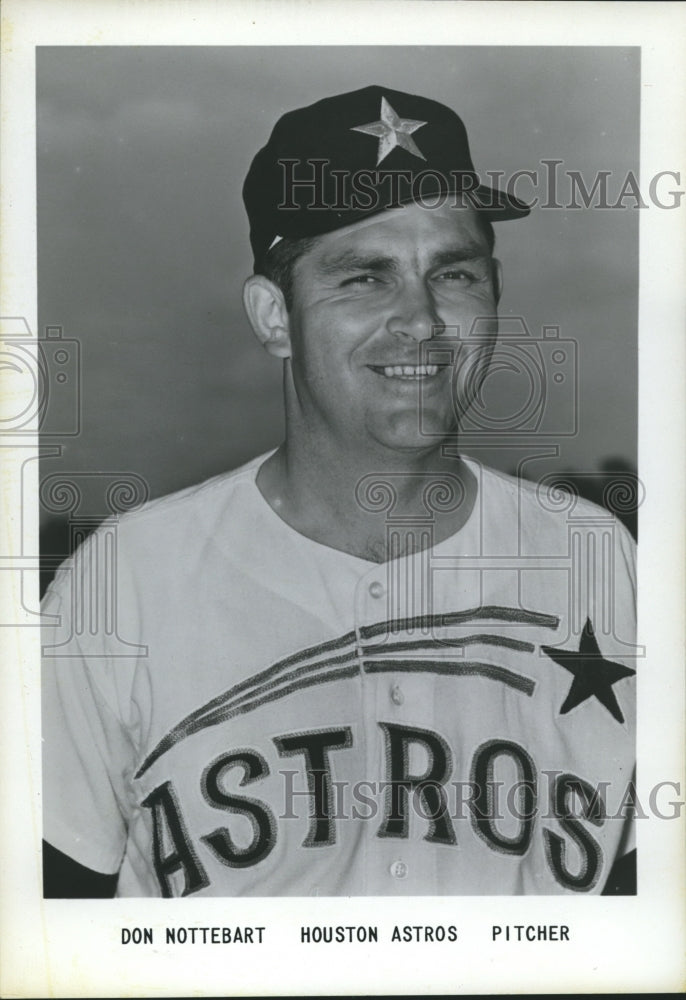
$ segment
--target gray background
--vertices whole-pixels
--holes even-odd
[[[241,286],[252,265],[240,189],[250,162],[281,113],[331,94],[374,83],[422,94],[452,106],[466,122],[476,171],[541,169],[542,159],[562,159],[560,170],[579,170],[589,185],[598,170],[611,170],[614,199],[628,170],[639,171],[639,50],[635,48],[485,47],[223,47],[50,47],[37,49],[39,326],[58,325],[81,345],[81,432],[61,439],[60,400],[51,400],[44,429],[61,449],[59,457],[42,459],[42,475],[129,472],[144,477],[153,498],[228,469],[279,443],[283,432],[279,363],[267,357],[252,336],[241,309]],[[632,468],[636,460],[637,382],[638,210],[535,210],[528,219],[498,225],[496,251],[504,265],[503,317],[522,316],[533,333],[550,324],[578,345],[579,431],[557,440],[557,450],[528,468],[531,477],[559,468],[591,473],[604,465]],[[528,449],[465,449],[506,471],[512,471]],[[43,510],[44,552],[61,553],[56,531],[67,515]],[[84,486],[94,519],[107,511],[94,477]],[[549,426],[568,426],[568,413],[555,414],[553,398]],[[506,413],[509,385],[505,376],[496,403]]]

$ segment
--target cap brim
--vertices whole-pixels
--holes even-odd
[[[487,215],[494,221],[522,218],[530,213],[530,207],[515,197],[497,189],[480,185],[467,195],[473,203],[475,208]]]
[[[450,195],[462,195],[474,209],[485,215],[493,222],[511,220],[526,217],[530,212],[530,207],[515,197],[503,191],[480,184],[472,188],[465,190],[451,184],[443,183],[435,178],[427,177],[428,183],[422,184],[420,197],[400,199],[397,204],[426,203],[427,207],[436,207],[433,199]]]

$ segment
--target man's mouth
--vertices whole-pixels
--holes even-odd
[[[447,366],[442,365],[430,364],[406,365],[387,365],[383,366],[371,365],[369,367],[378,374],[386,378],[409,380],[415,380],[434,376]]]

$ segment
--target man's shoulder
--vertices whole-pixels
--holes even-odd
[[[566,534],[572,526],[580,530],[612,528],[630,545],[634,544],[627,529],[608,508],[599,505],[579,495],[572,482],[567,480],[564,473],[554,477],[548,476],[538,482],[492,468],[471,459],[470,464],[478,479],[482,509],[497,516],[510,515],[516,517],[519,527],[539,532],[549,529],[558,534],[561,530]]]
[[[154,499],[132,510],[115,517],[118,526],[126,532],[149,531],[168,524],[177,528],[186,522],[192,524],[198,521],[211,522],[214,516],[221,516],[244,489],[250,494],[254,488],[256,473],[267,455],[261,455],[234,469],[224,472],[192,485]]]
[[[189,558],[194,550],[198,555],[210,540],[216,541],[220,533],[240,532],[246,519],[258,517],[257,490],[255,479],[258,470],[266,455],[260,455],[239,467],[185,488],[149,501],[132,510],[109,516],[90,534],[72,556],[60,566],[52,589],[67,574],[77,556],[85,563],[95,559],[102,545],[115,545],[119,560],[145,566],[154,563],[163,570],[163,566]]]
[[[119,597],[134,600],[144,592],[167,593],[174,580],[183,580],[188,587],[202,580],[212,556],[246,562],[244,550],[265,522],[266,502],[262,500],[254,479],[265,456],[261,455],[233,470],[214,476],[196,484],[152,500],[130,511],[111,515],[101,522],[61,564],[47,587],[44,599],[46,609],[57,609],[57,601],[71,601],[79,580],[86,580],[98,588],[100,579],[116,576]]]

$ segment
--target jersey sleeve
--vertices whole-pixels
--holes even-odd
[[[43,600],[42,659],[43,820],[45,840],[80,864],[102,873],[118,872],[126,846],[128,802],[126,777],[132,766],[132,744],[117,707],[118,700],[112,678],[114,664],[108,655],[106,632],[87,628],[88,604],[93,592],[80,586],[78,580],[91,577],[97,562],[90,550],[96,545],[90,538],[73,557],[62,566]]]

